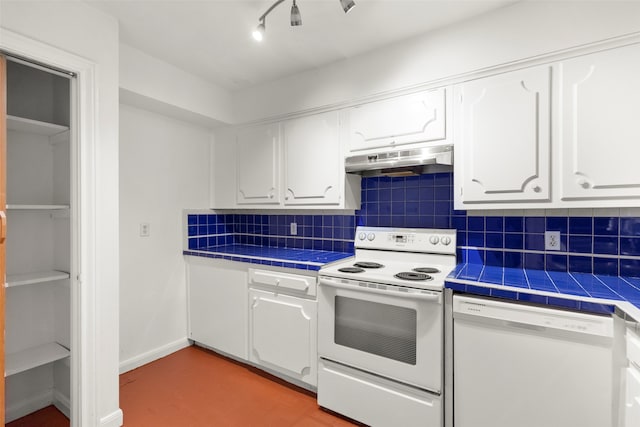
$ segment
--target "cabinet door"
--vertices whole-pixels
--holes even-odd
[[[222,268],[201,264],[198,259],[188,263],[189,307],[190,339],[223,352],[247,360],[247,312],[246,308],[247,288],[247,275],[245,271]]]
[[[6,232],[6,130],[6,89],[6,60],[4,56],[0,55],[0,278],[5,278]],[[5,287],[3,283],[0,289],[0,370],[5,373]],[[0,419],[5,420],[5,394],[4,374],[0,379]]]
[[[237,186],[237,204],[275,204],[280,203],[280,174],[279,170],[280,156],[280,131],[279,124],[271,124],[252,127],[239,130],[236,138]]]
[[[456,194],[466,204],[481,202],[546,201],[550,199],[550,119],[551,107],[550,88],[552,67],[544,66],[512,72],[468,82],[456,87],[454,97],[458,103],[454,141],[457,151],[455,173],[462,175],[460,194]]]
[[[624,427],[635,427],[640,426],[640,371],[635,366],[631,365],[626,369],[626,386],[624,412]]]
[[[334,111],[287,121],[284,125],[285,175],[285,204],[312,204],[335,205],[340,204],[345,172],[344,173],[343,160],[338,131],[338,113]]]
[[[628,46],[572,59],[561,63],[561,80],[563,125],[561,134],[562,200],[596,198],[609,199],[640,198],[640,169],[637,162],[640,157],[640,128],[637,124],[640,107],[640,56],[640,44]]]
[[[387,146],[392,147],[410,143],[440,140],[446,139],[445,94],[445,88],[435,90],[425,91],[365,104],[351,108],[349,116],[350,124],[349,148],[352,152]]]
[[[289,376],[315,386],[317,381],[317,353],[316,334],[317,322],[316,318],[317,308],[317,302],[269,292],[250,289],[250,357],[251,361],[271,369],[284,373]]]

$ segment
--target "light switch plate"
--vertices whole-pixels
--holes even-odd
[[[141,223],[140,226],[139,233],[140,237],[149,237],[150,235],[150,224],[148,223]]]
[[[297,224],[296,222],[292,222],[291,224],[290,222],[290,235],[297,235]]]
[[[545,250],[549,250],[556,251],[560,250],[560,231],[545,231]]]

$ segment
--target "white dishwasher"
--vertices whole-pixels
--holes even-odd
[[[612,427],[613,321],[611,317],[473,297],[456,295],[453,299],[453,323],[454,427]]]

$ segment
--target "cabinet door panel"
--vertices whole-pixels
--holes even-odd
[[[268,204],[280,202],[279,169],[280,147],[280,135],[278,123],[269,125],[252,127],[239,130],[236,141],[237,147],[236,153],[237,171],[237,204]]]
[[[640,107],[640,78],[640,44],[570,59],[561,64],[562,77],[561,86],[563,103],[562,154],[562,199],[615,198],[640,198],[640,169],[637,161],[640,156],[640,128],[637,124]]]
[[[624,427],[636,427],[640,425],[640,371],[632,365],[626,369],[626,384],[624,418],[625,420]]]
[[[285,204],[339,204],[341,200],[342,184],[344,177],[343,158],[338,133],[338,112],[330,112],[287,121],[284,125],[285,168]]]
[[[317,302],[256,290],[250,290],[251,330],[251,360],[259,364],[285,373],[293,377],[314,385],[316,384],[316,307]]]
[[[549,166],[550,162],[550,101],[551,67],[539,67],[476,80],[456,87],[456,98],[460,103],[457,130],[455,140],[457,150],[462,150],[463,203],[499,201],[538,201],[549,200],[550,194]]]
[[[189,276],[189,300],[190,338],[205,345],[246,360],[247,356],[247,313],[246,309],[247,287],[247,272],[191,263],[188,266]]]
[[[446,135],[445,98],[445,89],[438,89],[416,93],[370,103],[355,107],[350,110],[350,151],[357,151],[386,146],[392,146],[418,142],[440,140],[445,139]]]

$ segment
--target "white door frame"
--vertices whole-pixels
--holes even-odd
[[[72,132],[71,151],[72,155],[71,188],[71,228],[72,232],[71,287],[71,413],[72,426],[88,426],[97,425],[99,388],[96,362],[98,302],[96,298],[96,202],[95,198],[96,172],[97,97],[96,64],[66,51],[0,28],[0,48],[4,51],[48,65],[76,73],[77,77],[72,85]],[[115,417],[113,425],[121,425],[122,413],[120,409]]]

